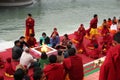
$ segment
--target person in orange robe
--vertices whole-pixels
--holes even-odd
[[[84,75],[83,71],[83,67],[82,58],[78,55],[76,54],[76,50],[73,48],[72,48],[68,50],[69,57],[64,59],[63,63],[64,69],[65,67],[66,76],[68,74],[70,80],[83,80]]]
[[[32,47],[36,47],[37,45],[36,38],[35,40],[34,34],[30,34],[30,36],[28,40],[27,41],[28,46],[32,48]]]
[[[120,80],[120,32],[117,32],[114,36],[113,38],[114,42],[116,45],[110,48],[108,52],[107,51],[107,55],[106,58],[101,67],[100,70],[99,80]]]
[[[107,24],[109,29],[110,29],[111,24],[112,26],[112,22],[111,18],[108,18]]]
[[[13,77],[14,73],[15,73],[15,69],[14,71],[12,64],[11,63],[11,58],[7,58],[6,60],[5,69],[5,75],[8,77]]]
[[[34,26],[35,22],[33,18],[32,19],[32,14],[28,14],[28,18],[26,20],[26,28],[25,37],[27,41],[30,35],[31,34],[35,34],[34,31]]]
[[[107,24],[103,24],[103,27],[101,33],[102,36],[106,36],[107,33],[111,33],[110,32],[108,28]]]
[[[78,51],[82,52],[81,53],[85,52],[85,49],[83,44],[83,40],[86,33],[85,29],[83,24],[81,24],[79,28],[75,33],[74,31],[75,39],[74,38],[75,42],[76,45],[75,45]]]
[[[50,55],[49,58],[50,64],[46,65],[44,69],[43,70],[44,73],[47,79],[48,80],[64,80],[64,76],[65,74],[63,65],[59,63],[56,63],[57,59],[57,56],[55,55]]]

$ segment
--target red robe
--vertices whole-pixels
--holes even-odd
[[[88,45],[87,44],[88,48],[89,48],[93,49],[95,44],[98,45],[99,45],[97,39],[95,38],[96,39],[92,39]]]
[[[84,73],[83,72],[83,65],[81,57],[78,55],[74,55],[76,56],[71,56],[68,58],[64,59],[63,64],[66,72],[68,73],[70,80],[83,80]]]
[[[54,33],[55,34],[58,36],[59,36],[59,34],[57,31],[53,31],[50,37],[52,37]]]
[[[10,75],[14,75],[15,70],[13,68],[11,63],[6,62],[5,67],[5,72]]]
[[[117,45],[115,46],[111,48],[110,48],[108,52],[105,60],[102,66],[101,65],[99,80],[120,80],[120,45]]]
[[[90,22],[90,28],[97,28],[98,19],[97,18],[93,18]]]
[[[94,49],[89,52],[88,51],[88,55],[92,58],[96,59],[99,58],[100,51],[97,47],[97,49]]]
[[[107,33],[109,33],[109,28],[108,30],[107,26],[103,26],[101,33],[104,37]]]
[[[103,39],[102,44],[106,43],[108,48],[109,47],[113,44],[112,43],[113,37],[112,39],[111,35],[106,35],[102,37],[104,38]]]
[[[0,60],[0,68],[3,68],[4,66],[4,61],[2,61],[1,57]]]
[[[27,42],[28,46],[31,47],[35,47],[37,43],[35,38],[29,38]]]
[[[26,29],[25,36],[28,37],[31,35],[29,34],[35,34],[34,31],[34,19],[30,17],[26,19]]]
[[[52,63],[54,64],[49,64],[45,67],[43,71],[47,79],[48,80],[64,80],[64,76],[65,74],[64,69],[62,64],[58,63]]]

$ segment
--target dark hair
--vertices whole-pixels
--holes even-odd
[[[30,37],[34,37],[36,35],[34,34],[30,34]]]
[[[106,22],[106,19],[102,20],[105,22]]]
[[[35,67],[33,70],[34,74],[33,75],[33,79],[36,80],[40,80],[42,76],[43,73],[41,68],[39,67]]]
[[[98,44],[94,44],[94,48],[98,48]]]
[[[32,17],[31,16],[33,15],[29,13],[28,12],[28,16]]]
[[[21,42],[18,40],[17,39],[14,43],[14,45],[17,45],[17,43]]]
[[[46,36],[46,33],[44,32],[41,34]]]
[[[19,68],[19,69],[16,70],[14,74],[14,80],[22,80],[25,74],[24,75],[24,70]]]
[[[113,40],[114,40],[119,43],[120,43],[120,32],[118,32],[113,36]]]
[[[70,48],[68,51],[69,56],[74,56],[76,52],[75,48]]]
[[[26,37],[22,36],[18,39],[22,39]]]
[[[69,49],[73,47],[69,44],[67,44],[67,49]]]
[[[59,56],[61,56],[63,52],[60,50],[57,51]]]
[[[47,59],[48,57],[46,53],[47,52],[42,52],[41,57],[41,59]]]
[[[111,18],[108,18],[109,21],[111,21]]]
[[[52,63],[56,63],[57,59],[56,55],[50,55],[49,58],[49,62]]]
[[[64,35],[68,40],[68,34],[64,34]]]
[[[97,14],[94,14],[93,18],[94,16],[94,18],[97,17]]]

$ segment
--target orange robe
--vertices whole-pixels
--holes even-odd
[[[65,70],[69,76],[70,80],[83,80],[84,73],[83,72],[83,65],[81,57],[78,55],[74,55],[76,56],[71,56],[68,58],[64,59],[63,63]]]
[[[34,23],[35,23],[33,18],[30,18],[30,17],[26,19],[26,29],[25,36],[27,39],[30,35],[31,34],[35,34],[34,31]]]
[[[117,45],[115,46],[111,48],[110,48],[108,52],[105,60],[102,66],[101,65],[99,80],[120,80],[120,45]]]

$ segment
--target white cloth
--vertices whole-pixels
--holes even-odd
[[[117,25],[115,23],[113,26],[113,23],[110,27],[110,30],[116,30],[117,32]]]
[[[35,61],[30,53],[23,52],[20,59],[20,64],[24,65],[22,66],[27,66],[27,68],[29,68],[31,64],[32,61],[34,60]]]

